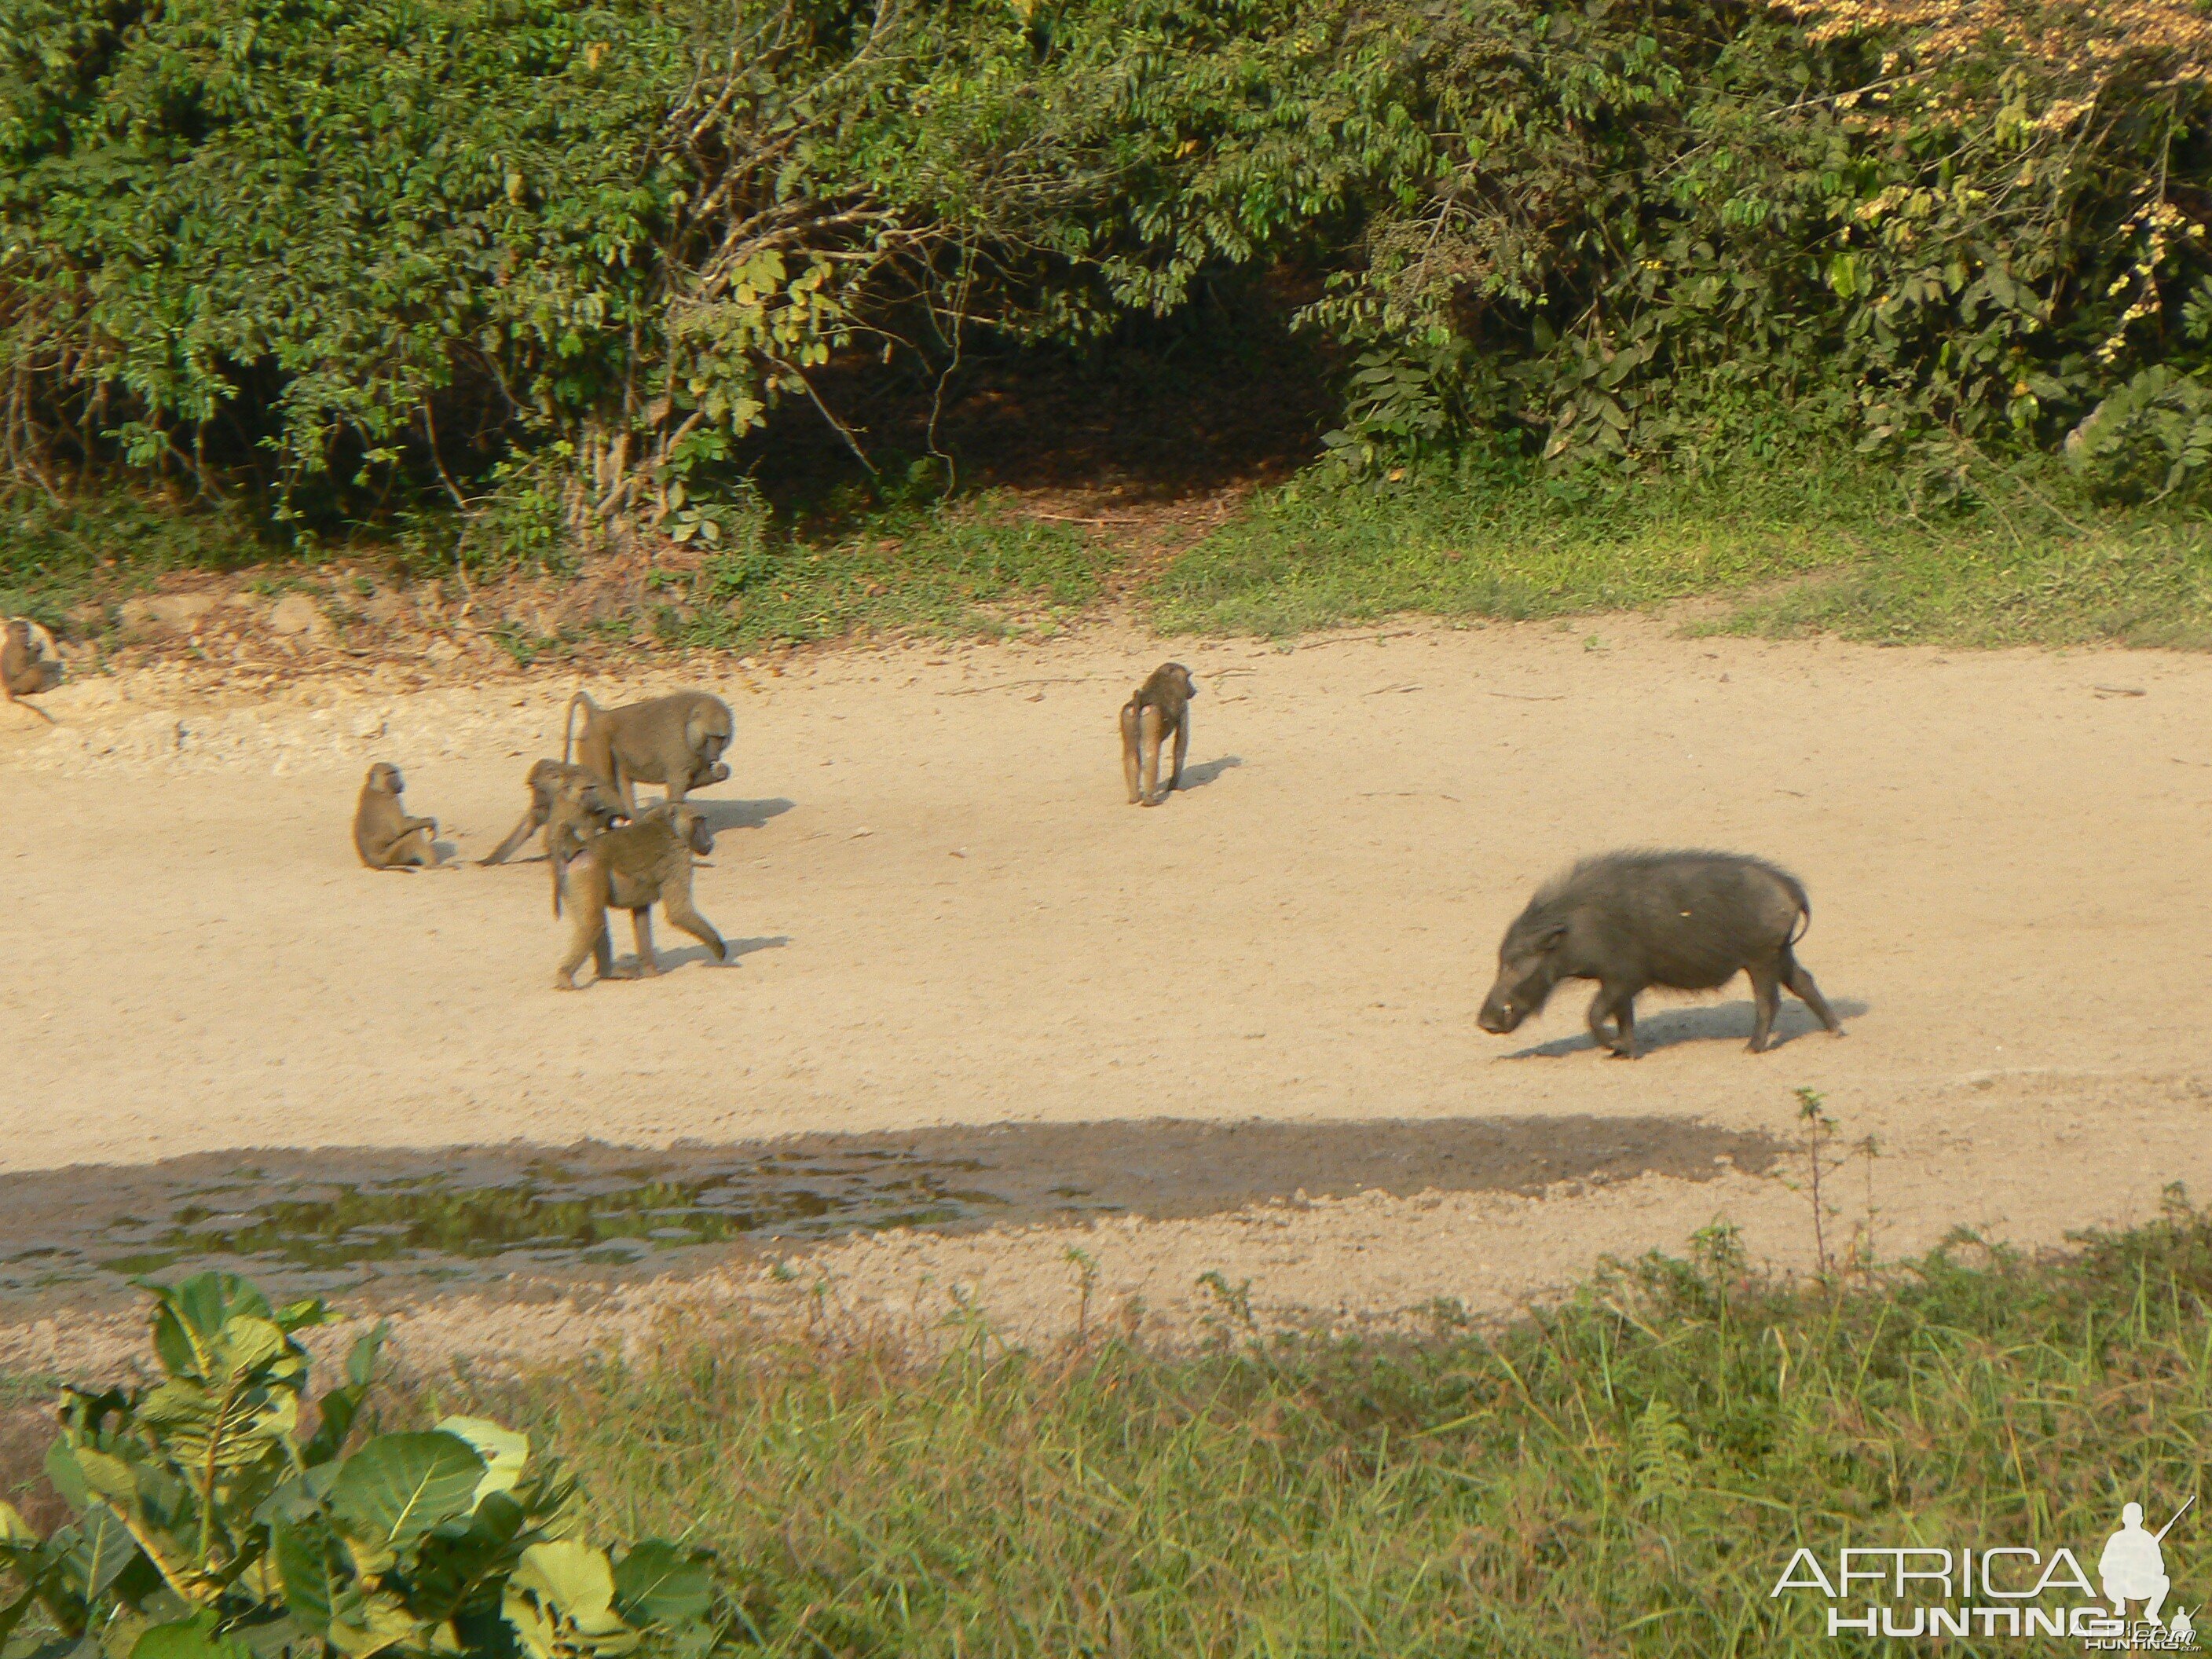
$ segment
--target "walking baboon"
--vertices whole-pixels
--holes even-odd
[[[556,798],[565,790],[574,792],[577,809],[608,816],[623,815],[620,801],[586,768],[547,758],[535,763],[526,781],[532,795],[531,805],[507,836],[491,854],[478,861],[481,866],[503,864],[538,830],[547,826],[555,811]]]
[[[556,970],[556,989],[575,989],[574,974],[589,953],[600,979],[613,977],[607,911],[615,907],[630,911],[637,954],[637,975],[651,975],[659,972],[651,936],[649,907],[660,902],[669,922],[706,944],[718,961],[727,961],[726,942],[693,905],[691,888],[694,856],[711,854],[714,843],[703,817],[696,809],[670,802],[644,811],[630,824],[607,831],[586,843],[566,866],[563,881],[571,927],[568,951]]]
[[[1154,806],[1181,785],[1189,738],[1189,701],[1198,694],[1190,672],[1181,664],[1168,661],[1154,671],[1123,708],[1120,715],[1128,803]],[[1173,737],[1172,772],[1167,792],[1158,788],[1161,744],[1171,731]]]
[[[20,617],[8,621],[0,641],[0,693],[9,704],[52,689],[61,678],[61,665],[53,657],[51,636],[44,629]],[[52,724],[52,715],[34,705],[25,702],[22,706]]]
[[[437,862],[434,840],[438,827],[435,818],[407,817],[400,799],[405,784],[398,767],[380,762],[369,769],[360,794],[354,824],[354,842],[363,864],[373,870],[432,866]]]
[[[641,782],[664,785],[668,802],[681,802],[688,791],[726,781],[731,772],[719,759],[734,733],[731,709],[721,699],[702,692],[678,693],[615,708],[603,708],[581,690],[572,698],[565,718],[563,760],[581,763],[618,794],[627,812],[635,815],[635,784]],[[574,719],[580,707],[585,715],[580,730]]]

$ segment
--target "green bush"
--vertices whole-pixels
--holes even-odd
[[[526,1655],[531,1659],[607,1659],[644,1651],[701,1656],[716,1645],[715,1594],[701,1553],[654,1540],[635,1543],[617,1559],[585,1540],[575,1484],[532,1453],[528,1437],[480,1419],[448,1417],[430,1431],[372,1434],[349,1446],[370,1387],[382,1328],[354,1346],[343,1382],[313,1401],[315,1427],[304,1429],[309,1359],[295,1336],[326,1316],[319,1301],[276,1308],[234,1275],[206,1272],[154,1294],[152,1343],[162,1380],[142,1389],[66,1389],[46,1474],[77,1517],[42,1539],[10,1505],[0,1502],[0,1560],[23,1588],[0,1612],[0,1652],[50,1659],[250,1659],[250,1656]]]
[[[815,372],[840,352],[854,376],[945,366],[972,334],[1106,344],[1121,318],[1175,310],[1209,272],[1285,268],[1309,299],[1299,320],[1352,350],[1336,454],[1363,468],[1445,451],[1475,429],[1515,431],[1553,466],[1704,465],[1860,437],[1960,489],[1962,452],[2052,446],[2148,369],[2204,368],[2203,306],[2212,54],[2190,0],[2069,9],[1994,0],[1975,16],[1899,0],[1562,4],[1561,0],[0,0],[0,456],[21,482],[86,465],[252,500],[264,517],[389,510],[395,481],[444,502],[493,495],[501,545],[672,515],[671,485],[712,497],[689,464],[726,458],[778,398],[820,398]],[[488,476],[518,445],[560,463],[527,488]],[[2127,422],[2117,408],[2083,441],[2095,450]]]

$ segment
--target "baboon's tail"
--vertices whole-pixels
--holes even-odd
[[[597,707],[587,694],[580,690],[572,696],[564,715],[564,739],[562,762],[564,765],[572,763],[575,712],[580,703],[588,713],[597,713]]]

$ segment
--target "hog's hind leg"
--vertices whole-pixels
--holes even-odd
[[[1774,963],[1755,963],[1746,967],[1753,991],[1755,1011],[1754,1031],[1747,1046],[1749,1052],[1755,1054],[1764,1051],[1767,1046],[1778,1009],[1779,995],[1778,964]]]
[[[1819,989],[1812,975],[1795,959],[1793,951],[1785,945],[1780,954],[1782,982],[1814,1013],[1827,1031],[1838,1036],[1844,1035],[1839,1022]]]

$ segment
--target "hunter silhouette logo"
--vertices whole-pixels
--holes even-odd
[[[2142,1504],[2129,1501],[2094,1561],[2094,1580],[2081,1559],[2068,1547],[2040,1548],[2017,1545],[1844,1547],[1826,1559],[1804,1546],[1795,1551],[1769,1595],[1814,1590],[1826,1601],[1825,1624],[1831,1638],[1852,1633],[1896,1640],[1950,1636],[2021,1639],[2071,1636],[2088,1652],[2200,1652],[2194,1620],[2186,1607],[2166,1611],[2175,1584],[2164,1550],[2168,1535],[2197,1501],[2193,1494],[2154,1532],[2145,1527]]]
[[[2160,1615],[2172,1583],[2165,1571],[2161,1547],[2166,1534],[2196,1501],[2193,1494],[2169,1522],[2154,1534],[2143,1529],[2142,1504],[2131,1501],[2124,1506],[2121,1528],[2109,1538],[2099,1559],[2099,1575],[2104,1592],[2118,1616],[2124,1620],[2130,1601],[2143,1601],[2142,1617],[2154,1626],[2166,1627]]]

